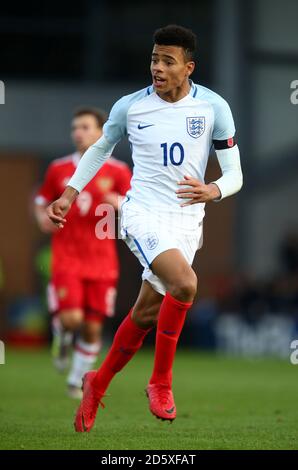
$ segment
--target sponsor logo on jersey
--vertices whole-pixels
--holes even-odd
[[[151,250],[155,249],[159,242],[159,240],[156,233],[148,233],[146,236],[146,245],[149,250]]]
[[[112,178],[104,177],[98,177],[96,181],[97,185],[102,192],[108,192],[112,187],[114,183],[114,181]]]
[[[68,292],[67,288],[63,287],[60,287],[57,291],[58,298],[61,300],[65,299],[68,293]]]
[[[204,116],[200,116],[198,117],[188,117],[186,118],[187,124],[187,131],[190,136],[194,138],[198,138],[199,137],[204,133],[205,129],[205,118]]]
[[[139,130],[144,129],[148,127],[154,126],[154,124],[150,124],[144,125],[139,124],[138,127]]]

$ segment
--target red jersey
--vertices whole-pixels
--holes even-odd
[[[52,235],[52,274],[70,270],[73,274],[85,279],[99,279],[112,280],[118,278],[119,266],[115,239],[97,239],[95,231],[96,225],[106,214],[100,216],[96,215],[96,209],[100,203],[104,203],[103,197],[105,193],[114,192],[124,196],[130,187],[131,172],[127,164],[110,157],[107,161],[79,195],[66,216],[67,221],[63,229],[60,229]],[[80,157],[77,152],[66,157],[55,160],[49,165],[44,181],[37,194],[35,201],[39,204],[48,204],[60,197],[77,166]]]

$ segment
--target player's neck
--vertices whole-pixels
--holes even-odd
[[[173,89],[166,93],[157,92],[158,96],[165,101],[172,102],[176,102],[182,99],[189,94],[191,87],[189,80],[186,80],[181,86]]]

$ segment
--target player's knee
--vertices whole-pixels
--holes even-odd
[[[83,320],[83,312],[79,310],[68,310],[70,311],[65,311],[60,313],[60,319],[63,326],[66,330],[70,331],[74,331],[78,329],[81,325]]]
[[[175,298],[183,302],[192,302],[196,294],[197,290],[197,278],[194,272],[192,271],[187,275],[182,277],[175,282],[169,289],[170,294]]]

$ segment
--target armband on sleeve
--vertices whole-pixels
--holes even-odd
[[[231,148],[235,146],[236,145],[236,141],[234,137],[229,138],[224,140],[213,140],[213,142],[215,150],[222,150]]]

